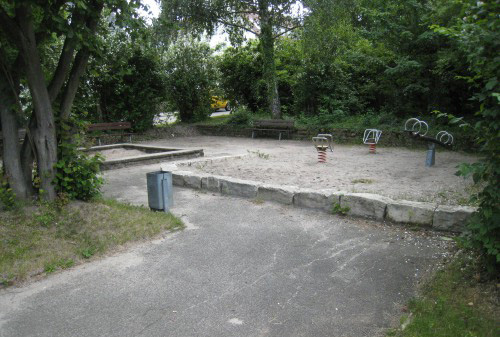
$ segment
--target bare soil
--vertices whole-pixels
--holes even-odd
[[[424,201],[455,205],[460,204],[468,204],[468,198],[473,189],[471,180],[456,176],[457,166],[465,161],[469,163],[479,160],[476,156],[459,152],[437,149],[435,167],[425,167],[426,149],[413,149],[377,146],[376,154],[370,154],[366,145],[334,145],[334,152],[327,151],[327,163],[318,163],[318,154],[312,143],[307,141],[300,141],[219,137],[183,137],[152,142],[158,145],[187,148],[192,147],[204,148],[206,159],[224,156],[239,155],[244,157],[229,158],[194,162],[185,162],[177,165],[186,170],[281,185],[286,185],[317,189],[331,189],[347,192],[363,192],[380,194],[398,200]]]

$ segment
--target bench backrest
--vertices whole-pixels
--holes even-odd
[[[129,122],[114,122],[110,123],[99,123],[91,124],[88,129],[88,131],[92,131],[111,130],[121,130],[130,129],[131,127],[131,123]]]
[[[259,128],[265,128],[284,129],[293,129],[294,127],[294,121],[292,120],[282,120],[273,119],[269,120],[255,120],[254,123],[254,127]]]

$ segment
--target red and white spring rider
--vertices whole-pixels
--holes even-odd
[[[382,133],[382,131],[377,129],[366,129],[364,132],[363,139],[363,143],[369,145],[369,153],[375,154],[376,152],[376,145],[378,142]]]
[[[321,163],[326,163],[327,157],[327,149],[330,148],[330,151],[333,151],[333,139],[332,135],[328,134],[320,134],[316,137],[313,137],[312,140],[318,154],[318,162]]]

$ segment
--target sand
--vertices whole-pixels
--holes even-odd
[[[124,158],[139,156],[148,154],[146,152],[134,149],[115,148],[117,149],[112,149],[102,150],[98,152],[104,157],[105,161],[106,160],[125,159]]]
[[[363,192],[380,194],[398,200],[426,201],[452,205],[461,204],[468,204],[468,198],[471,192],[472,181],[455,175],[458,165],[463,162],[474,162],[478,158],[472,155],[453,151],[437,150],[435,167],[425,167],[426,150],[389,147],[377,147],[377,154],[370,154],[366,145],[335,145],[333,152],[327,151],[327,163],[318,163],[317,152],[311,142],[282,140],[220,137],[183,137],[170,140],[156,141],[154,145],[172,146],[184,148],[193,147],[203,147],[207,159],[225,156],[244,156],[234,158],[178,164],[181,169],[195,172],[212,174],[281,185],[286,185],[317,189],[331,189],[347,192]]]

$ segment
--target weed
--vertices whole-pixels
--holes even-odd
[[[270,155],[259,151],[260,150],[254,151],[247,150],[250,154],[254,154],[258,157],[262,159],[264,159],[268,160],[270,157]]]
[[[335,214],[343,216],[348,215],[346,214],[350,211],[350,207],[346,206],[343,207],[339,204],[341,203],[333,203],[333,205],[331,211],[334,215]]]
[[[52,260],[49,262],[45,263],[44,270],[47,273],[51,273],[55,271],[60,268],[61,269],[67,269],[73,266],[74,264],[74,260],[70,258],[61,258],[59,259]]]
[[[84,248],[83,248],[80,253],[85,259],[88,259],[93,256],[96,252],[96,248],[91,246],[89,246]]]
[[[356,184],[356,183],[367,184],[371,184],[375,181],[373,179],[361,178],[359,179],[355,179],[351,181],[351,183]]]
[[[260,205],[264,203],[265,201],[262,199],[257,198],[252,200],[251,201],[251,202],[257,205]]]

